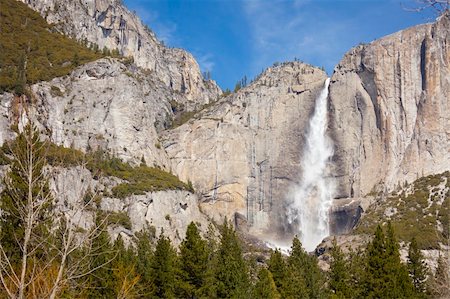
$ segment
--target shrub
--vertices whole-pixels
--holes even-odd
[[[450,208],[450,199],[448,191],[442,204],[438,204],[434,198],[430,204],[428,201],[431,190],[436,191],[440,188],[436,187],[445,179],[450,182],[450,172],[444,173],[420,178],[410,185],[413,189],[412,193],[407,195],[404,190],[398,194],[394,193],[367,211],[355,230],[356,233],[364,233],[369,234],[374,231],[376,226],[386,220],[384,213],[387,209],[395,208],[397,211],[390,219],[397,233],[399,240],[408,242],[415,236],[420,249],[430,249],[439,248],[439,243],[448,244],[448,233]],[[437,229],[439,220],[443,228],[442,232]]]
[[[2,0],[0,14],[0,91],[10,91],[20,94],[26,93],[26,84],[32,84],[41,81],[48,81],[55,77],[66,75],[79,65],[101,58],[103,55],[90,50],[76,41],[56,32],[39,14],[20,1],[10,0]],[[52,87],[51,92],[58,92]]]
[[[112,225],[113,224],[122,226],[127,229],[131,229],[132,227],[131,220],[127,213],[125,212],[109,212],[108,215],[108,225]]]

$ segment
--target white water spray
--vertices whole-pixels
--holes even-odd
[[[327,115],[327,102],[329,81],[329,77],[325,83],[324,87],[316,101],[314,113],[309,123],[309,129],[306,139],[306,144],[303,153],[303,158],[301,162],[303,173],[300,183],[295,190],[292,200],[287,210],[288,223],[298,225],[299,235],[303,245],[307,251],[312,251],[321,242],[323,238],[329,235],[329,210],[332,204],[334,187],[332,183],[326,179],[327,169],[327,165],[333,153],[333,149],[330,140],[326,135]]]

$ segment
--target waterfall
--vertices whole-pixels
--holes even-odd
[[[287,209],[287,219],[290,225],[293,225],[298,230],[298,234],[303,245],[307,251],[312,251],[321,242],[323,238],[329,235],[329,210],[332,204],[334,187],[331,181],[326,179],[327,171],[327,165],[333,153],[332,143],[326,135],[327,117],[327,102],[329,81],[329,77],[325,83],[322,91],[316,100],[314,114],[310,120],[301,164],[303,172],[299,185],[295,189]]]

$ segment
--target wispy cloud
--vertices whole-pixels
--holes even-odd
[[[214,68],[215,64],[214,59],[213,61],[214,57],[211,53],[203,53],[199,51],[193,51],[193,54],[199,64],[202,71],[207,71],[212,72]]]
[[[148,25],[155,33],[158,39],[169,45],[177,43],[178,41],[176,36],[177,24],[167,20],[163,20],[157,12],[150,10],[144,6],[131,1],[129,1],[128,8],[133,11],[139,16],[143,23]]]
[[[330,71],[340,58],[350,42],[343,33],[354,25],[351,19],[335,22],[331,14],[312,10],[310,0],[300,0],[292,2],[279,0],[275,1],[253,1],[244,2],[244,10],[251,29],[254,56],[253,69],[258,70],[273,63],[275,59],[284,60],[291,60],[296,57],[309,63],[323,65]]]

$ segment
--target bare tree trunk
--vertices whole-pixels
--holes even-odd
[[[33,188],[34,184],[33,171],[33,146],[31,136],[27,136],[26,135],[27,143],[27,156],[28,160],[25,166],[27,168],[28,194],[27,203],[25,208],[26,210],[25,233],[23,245],[22,260],[22,266],[19,287],[18,298],[23,299],[26,285],[25,279],[26,277],[28,257],[28,243],[29,245],[34,219],[34,207]],[[28,135],[28,131],[24,134]],[[32,133],[31,129],[30,131],[31,135]]]

